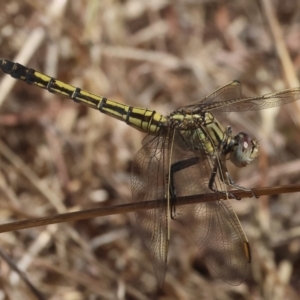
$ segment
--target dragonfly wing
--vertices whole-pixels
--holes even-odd
[[[144,244],[150,255],[159,286],[163,286],[167,265],[167,257],[169,240],[168,239],[168,213],[167,202],[165,198],[167,194],[166,187],[166,176],[168,168],[168,138],[159,136],[157,137],[147,136],[145,140],[143,147],[139,150],[134,159],[131,178],[132,186],[133,200],[138,203],[153,200],[158,200],[155,208],[143,209],[137,209],[135,212],[139,232]]]
[[[241,99],[241,91],[242,87],[240,82],[236,80],[232,81],[216,90],[209,95],[202,99],[196,101],[189,105],[185,106],[187,108],[197,107],[200,106],[204,106],[215,103],[222,102],[229,100],[235,99]]]
[[[233,112],[249,111],[265,109],[279,106],[296,101],[300,99],[300,87],[296,87],[298,88],[288,89],[283,91],[272,93],[266,94],[262,96],[250,98],[239,99],[233,98],[227,101],[219,102],[216,104],[209,105],[204,109],[207,111]]]
[[[176,211],[175,218],[183,224],[203,255],[204,259],[210,268],[223,280],[233,285],[239,285],[245,278],[250,260],[250,255],[249,244],[238,219],[231,206],[229,200],[221,200],[219,201],[201,203],[190,205],[176,205]],[[214,161],[218,157],[212,153],[207,153],[204,146],[201,147],[201,143],[199,139],[190,137],[191,141],[190,149],[198,149],[194,151],[182,148],[181,142],[185,138],[178,132],[174,139],[179,147],[173,146],[172,157],[173,164],[181,160],[187,161],[195,156],[198,157],[197,163],[180,170],[178,169],[173,175],[175,189],[177,197],[181,197],[204,193],[211,192],[208,188],[208,184],[213,167]],[[219,191],[226,191],[226,186],[220,181],[220,173],[216,177],[214,188]]]
[[[239,221],[227,199],[218,201],[187,206],[181,209],[176,218],[185,226],[189,234],[196,243],[208,266],[220,278],[226,282],[233,285],[238,285],[243,282],[248,271],[250,260],[250,251],[248,242]]]

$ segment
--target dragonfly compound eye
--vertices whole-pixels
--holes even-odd
[[[257,141],[253,139],[251,139],[249,135],[245,133],[241,132],[235,136],[234,139],[235,143],[233,149],[233,150],[230,155],[230,159],[232,163],[238,167],[245,167],[255,159],[256,159],[259,154],[259,145]]]

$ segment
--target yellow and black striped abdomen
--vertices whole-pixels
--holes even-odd
[[[82,103],[124,122],[129,125],[143,132],[156,135],[159,131],[167,122],[166,118],[162,115],[152,110],[125,105],[108,99],[102,96],[96,95],[84,90],[65,83],[54,78],[14,62],[4,59],[0,59],[0,66],[1,70],[15,78],[48,90],[49,92],[61,94],[70,98],[76,102]]]

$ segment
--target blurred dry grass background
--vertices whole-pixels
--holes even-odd
[[[298,0],[277,1],[165,0],[145,1],[141,0],[13,1],[0,0],[0,57],[11,59],[72,84],[123,103],[152,109],[164,113],[168,113],[210,93],[215,89],[234,79],[242,81],[244,96],[254,96],[296,86],[300,67],[300,5]],[[253,254],[253,262],[247,279],[242,285],[235,287],[211,278],[202,263],[200,254],[182,227],[174,224],[169,256],[168,272],[163,290],[159,294],[151,264],[136,232],[134,214],[116,215],[66,224],[53,225],[0,234],[0,246],[44,295],[46,299],[221,299],[300,299],[300,198],[299,193],[268,198],[248,199],[233,203],[250,241]],[[0,97],[1,106],[0,123],[0,219],[1,223],[96,207],[103,207],[131,202],[130,167],[134,155],[141,146],[143,134],[105,115],[1,74]],[[243,170],[232,169],[232,176],[240,184],[249,187],[269,186],[299,182],[300,156],[299,109],[296,103],[281,108],[246,114],[229,114],[228,123],[234,127],[246,130],[260,140],[263,149],[258,161]],[[0,299],[36,299],[32,292],[4,261],[0,264]],[[274,13],[264,9],[269,4],[274,8]]]

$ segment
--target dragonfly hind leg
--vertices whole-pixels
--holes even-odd
[[[171,165],[170,172],[167,176],[167,181],[169,181],[169,192],[171,200],[171,218],[174,219],[176,218],[176,208],[175,204],[177,197],[176,190],[174,182],[174,175],[175,173],[194,165],[199,162],[200,157],[193,157],[188,159],[176,162]]]

